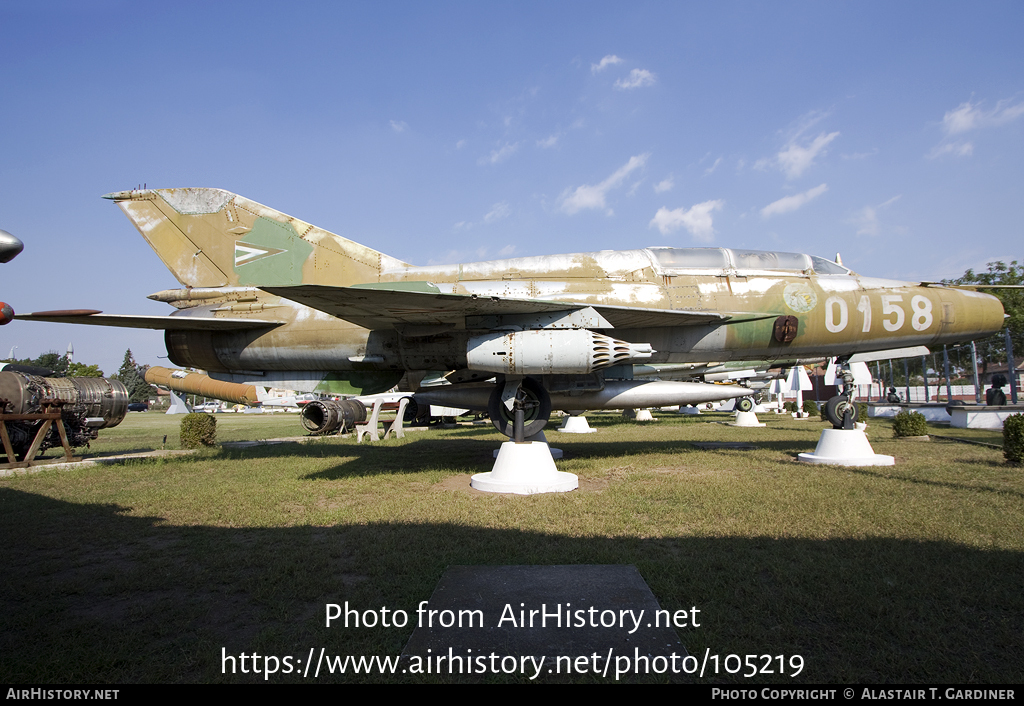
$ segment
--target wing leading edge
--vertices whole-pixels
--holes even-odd
[[[587,328],[637,328],[696,325],[745,321],[757,318],[772,318],[775,314],[757,314],[655,309],[621,306],[611,306],[574,302],[508,298],[470,294],[445,294],[429,283],[400,283],[394,286],[382,284],[339,287],[320,285],[261,287],[264,291],[291,300],[369,329],[391,328],[405,326],[467,326],[466,317],[525,316],[577,311],[590,309],[603,318],[606,325],[594,325]]]

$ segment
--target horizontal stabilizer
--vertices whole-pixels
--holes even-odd
[[[445,325],[462,327],[467,316],[522,315],[576,310],[591,307],[615,328],[637,328],[692,325],[725,322],[735,315],[712,312],[669,310],[593,305],[586,303],[497,297],[384,288],[380,285],[368,287],[337,287],[322,285],[300,285],[296,286],[260,287],[265,291],[299,303],[370,329],[390,328],[405,325]]]
[[[185,316],[152,316],[106,315],[99,312],[91,313],[80,310],[70,311],[50,311],[16,315],[16,320],[49,322],[160,330],[228,331],[278,327],[285,322],[260,320]]]

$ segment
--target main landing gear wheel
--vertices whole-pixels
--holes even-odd
[[[538,381],[532,378],[524,378],[521,383],[518,393],[522,400],[524,413],[524,437],[530,437],[542,431],[550,416],[551,410],[551,402],[549,394]],[[497,384],[491,394],[489,400],[488,411],[491,422],[499,432],[510,438],[514,438],[514,407],[511,411],[502,403],[501,396],[505,385]]]
[[[736,409],[741,412],[749,412],[753,410],[754,406],[754,401],[749,397],[742,397],[737,401],[736,405]]]
[[[848,408],[851,413],[853,423],[858,420],[859,410],[856,404],[850,401],[843,395],[838,395],[828,400],[825,407],[825,415],[828,421],[832,424],[834,428],[841,429],[844,425],[844,418]]]

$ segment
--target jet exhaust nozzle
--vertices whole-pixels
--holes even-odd
[[[303,407],[300,416],[303,427],[312,434],[317,435],[329,434],[339,429],[351,429],[358,423],[366,420],[366,407],[359,400],[317,400],[309,403]]]

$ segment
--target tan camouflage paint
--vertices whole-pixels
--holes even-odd
[[[290,323],[268,332],[188,332],[186,344],[193,363],[211,370],[383,370],[403,367],[394,330],[372,332],[292,301],[257,290],[254,286],[313,284],[332,286],[374,285],[426,291],[428,282],[443,293],[557,301],[570,304],[767,315],[761,320],[627,330],[620,328],[605,332],[629,342],[650,342],[657,352],[648,363],[669,363],[835,356],[861,351],[962,342],[999,331],[1004,315],[998,299],[973,291],[868,278],[853,274],[820,275],[811,271],[699,270],[673,275],[661,270],[647,250],[632,250],[533,257],[440,266],[416,267],[231,193],[214,189],[174,189],[120,192],[106,196],[116,201],[187,290],[169,290],[153,296],[197,315],[284,319]],[[773,339],[774,318],[787,314],[798,319],[797,338],[788,344]],[[456,334],[451,345],[456,349],[461,339]]]

